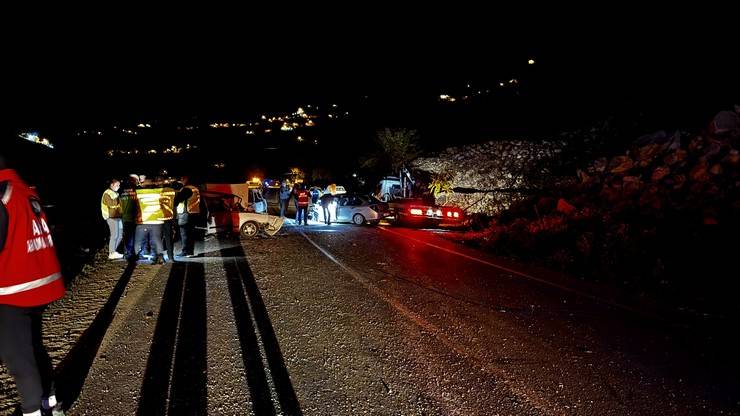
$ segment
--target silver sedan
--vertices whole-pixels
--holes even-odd
[[[366,223],[375,224],[388,215],[388,208],[387,204],[372,196],[353,194],[344,194],[342,195],[336,195],[331,207],[331,217],[332,222],[351,222],[357,225],[361,225]],[[324,222],[323,210],[319,203],[314,206],[314,218],[320,222]]]

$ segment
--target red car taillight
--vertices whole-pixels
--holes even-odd
[[[409,213],[412,215],[419,215],[419,216],[423,215],[423,211],[421,208],[413,207],[409,209]]]

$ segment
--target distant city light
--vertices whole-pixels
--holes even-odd
[[[306,139],[302,138],[302,136],[297,136],[297,140],[298,142],[302,142]]]
[[[529,59],[528,62],[529,65],[531,65],[535,64],[535,60],[533,59]]]
[[[34,143],[40,144],[53,149],[54,147],[52,143],[47,139],[39,136],[37,132],[28,132],[19,134],[19,137]]]

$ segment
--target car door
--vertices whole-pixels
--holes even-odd
[[[351,207],[348,207],[349,200],[349,196],[344,195],[338,196],[340,195],[336,196],[337,200],[337,211],[336,215],[337,217],[337,221],[341,221],[344,222],[349,220],[348,217]]]

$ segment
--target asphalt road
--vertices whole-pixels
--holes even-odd
[[[677,326],[647,309],[621,302],[609,291],[530,266],[510,262],[449,242],[431,231],[386,227],[312,224],[306,227],[288,225],[274,238],[212,239],[197,249],[197,258],[163,266],[136,265],[147,274],[121,269],[126,289],[107,300],[116,311],[96,329],[99,336],[87,359],[72,360],[82,368],[74,378],[80,387],[66,389],[68,415],[140,414],[379,415],[738,414],[737,376],[704,350],[690,330]]]

